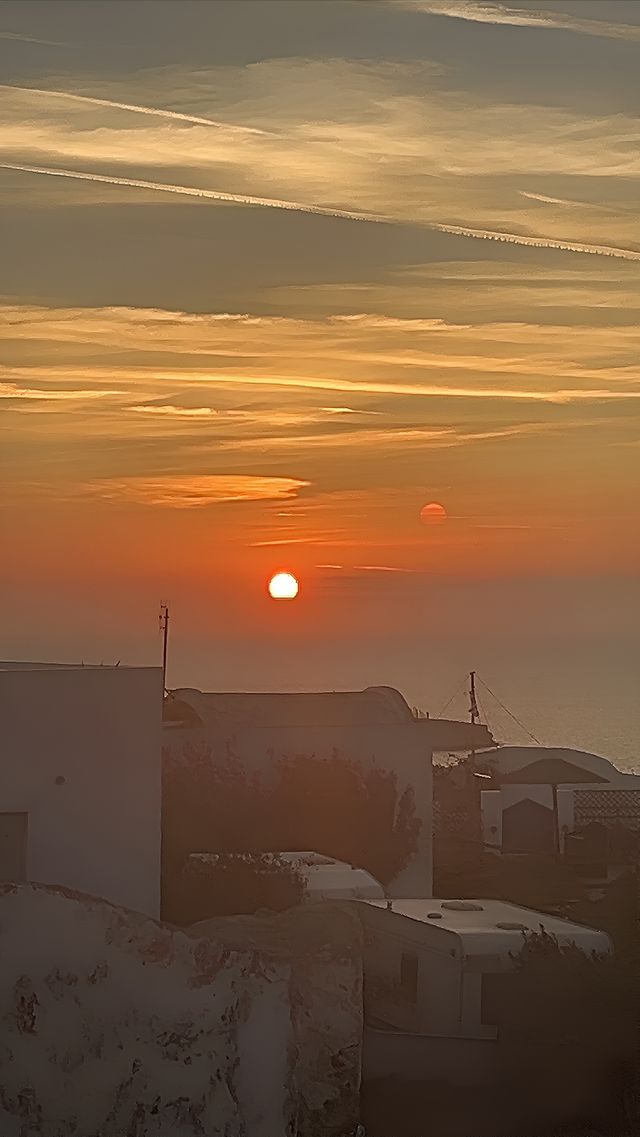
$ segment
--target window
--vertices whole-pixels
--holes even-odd
[[[27,813],[7,813],[0,813],[0,879],[20,882],[26,880],[27,842]]]
[[[416,1003],[418,991],[418,958],[415,954],[403,952],[401,956],[400,971],[400,985],[402,997],[411,1003]]]

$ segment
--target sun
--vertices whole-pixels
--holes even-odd
[[[282,600],[288,600],[295,599],[299,591],[299,584],[296,578],[291,573],[285,572],[279,572],[270,579],[268,586],[269,595],[274,599]]]

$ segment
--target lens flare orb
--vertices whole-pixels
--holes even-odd
[[[423,523],[428,525],[439,524],[443,522],[447,519],[447,514],[446,510],[441,504],[434,502],[429,502],[423,506],[420,512],[420,518]]]

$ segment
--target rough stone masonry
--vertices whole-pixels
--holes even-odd
[[[0,1132],[3,1137],[227,1137],[340,1137],[355,1130],[358,1113],[362,1022],[360,930],[358,920],[341,906],[312,906],[276,916],[212,920],[186,932],[82,894],[48,886],[4,884],[0,886]]]

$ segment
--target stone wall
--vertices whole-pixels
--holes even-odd
[[[338,1137],[353,1131],[357,1123],[362,1025],[359,922],[345,910],[334,908],[269,917],[211,921],[187,933],[85,895],[42,885],[0,885],[0,1132],[3,1137],[179,1137]]]

